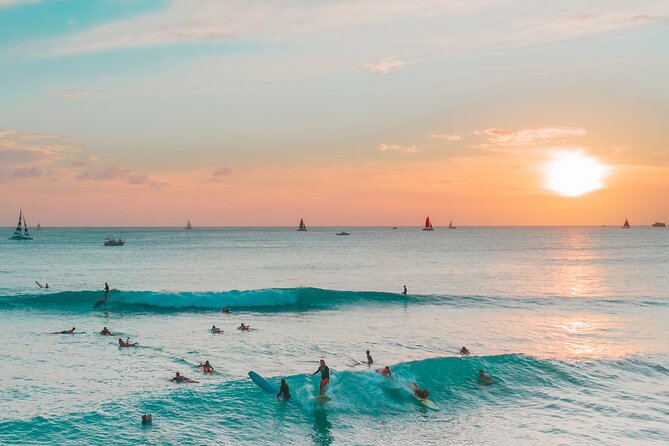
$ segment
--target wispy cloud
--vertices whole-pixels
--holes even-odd
[[[232,175],[233,171],[232,169],[224,167],[216,169],[212,172],[212,176],[216,178],[225,177]]]
[[[431,138],[454,142],[457,141],[464,139],[464,136],[460,134],[430,134],[429,137]]]
[[[11,168],[26,168],[43,165],[73,158],[83,149],[81,143],[62,136],[25,132],[13,129],[0,129],[0,166]]]
[[[379,144],[376,149],[380,152],[393,152],[409,154],[414,154],[422,152],[422,148],[418,147],[414,145],[408,146],[396,144]]]
[[[485,138],[485,142],[475,147],[492,150],[505,151],[520,151],[561,145],[575,139],[584,137],[588,134],[584,129],[578,128],[566,128],[545,127],[540,128],[517,130],[509,130],[505,129],[491,128],[476,132],[474,133]]]
[[[83,171],[76,175],[75,179],[82,181],[117,181],[124,182],[131,185],[148,185],[156,187],[164,186],[164,183],[154,180],[148,175],[134,171],[123,167],[111,166],[99,172]]]
[[[372,73],[379,74],[388,74],[405,69],[409,63],[403,60],[399,59],[395,57],[388,57],[376,63],[364,65],[364,69]]]
[[[89,96],[88,92],[81,90],[75,90],[59,88],[50,88],[48,92],[52,95],[72,100],[81,100],[85,99]]]

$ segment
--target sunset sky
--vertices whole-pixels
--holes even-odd
[[[621,224],[627,217],[634,226],[669,220],[669,2],[665,0],[526,1],[372,0],[115,0],[0,0],[0,226],[13,226],[21,207],[30,225],[57,226],[182,226],[189,217],[195,226],[296,225],[302,216],[308,225],[421,225],[428,214],[435,225],[534,225]]]

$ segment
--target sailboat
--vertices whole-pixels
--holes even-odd
[[[8,238],[11,240],[34,240],[30,236],[28,231],[28,227],[26,223],[25,218],[22,214],[22,210],[20,210],[20,213],[17,226],[12,237]]]
[[[452,225],[452,219],[449,223],[448,228],[451,229],[456,229],[456,227]]]
[[[38,221],[36,228],[37,231],[41,231],[41,229],[42,229],[40,224]]]
[[[629,219],[626,219],[622,227],[620,228],[624,228],[626,229],[630,228],[630,226],[628,220]]]
[[[423,231],[433,231],[433,227],[430,220],[429,215],[426,219],[425,224],[425,228],[424,226]]]
[[[193,228],[192,227],[190,220],[188,218],[187,225],[186,224],[185,229],[189,230]]]
[[[301,218],[297,231],[307,231],[306,225],[304,223],[303,219]]]

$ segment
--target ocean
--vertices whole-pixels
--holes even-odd
[[[443,444],[504,445],[533,444],[669,444],[669,229],[644,227],[461,227],[454,229],[319,227],[302,233],[289,228],[44,228],[30,241],[7,241],[14,228],[0,231],[0,297],[0,444],[180,444],[301,444],[310,445]],[[253,369],[277,387],[285,377],[293,399],[281,403],[253,383],[246,374]],[[327,404],[314,401],[320,379],[310,376],[324,358],[331,370]],[[414,383],[428,389],[437,411],[421,405],[407,387]],[[103,247],[106,236],[124,238],[125,247]],[[199,382],[191,384],[170,382],[176,371]],[[205,376],[196,366],[208,359],[216,372]],[[135,348],[118,348],[118,337],[140,343]],[[105,281],[112,287],[108,301],[99,303]],[[374,372],[385,365],[392,369],[393,380]],[[496,381],[488,385],[477,378],[482,369]],[[353,360],[364,361],[369,349],[375,364],[357,365]],[[154,423],[143,426],[140,415],[151,413]],[[49,334],[74,327],[80,335]],[[471,357],[459,357],[462,345],[471,350]],[[115,334],[108,337],[98,334],[105,325]],[[251,331],[235,330],[242,322],[251,325]],[[212,325],[223,328],[224,334],[211,334]],[[39,289],[35,282],[48,283],[50,289]],[[344,228],[350,236],[334,235]]]

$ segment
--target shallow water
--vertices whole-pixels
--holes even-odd
[[[44,229],[30,242],[0,241],[0,443],[135,444],[283,443],[298,444],[462,443],[467,444],[584,444],[665,443],[669,435],[669,231],[663,229],[573,228],[462,228],[425,233],[415,228],[348,228],[349,237],[334,235],[342,228],[317,228],[301,234],[289,228],[153,229]],[[294,395],[290,402],[277,402],[247,378],[248,370],[255,370],[276,385],[285,376]],[[323,357],[333,370],[327,393],[334,399],[323,406],[314,402],[319,380],[304,375],[315,371]],[[405,385],[415,382],[429,390],[438,412],[419,405]],[[366,348],[372,351],[375,367],[353,366],[350,356],[363,361]],[[176,370],[201,382],[188,385],[168,382]],[[128,242],[124,247],[102,247],[106,235],[122,236]],[[113,287],[109,301],[95,307],[105,280]],[[498,380],[495,385],[482,385],[476,377],[481,367]],[[208,359],[217,370],[213,376],[202,375],[195,366]],[[390,365],[396,379],[390,380],[372,372],[375,368]],[[118,349],[116,337],[141,343],[136,349]],[[87,333],[78,336],[45,334],[74,327]],[[146,428],[138,421],[143,413],[153,413],[154,423]],[[104,337],[96,333],[106,325],[118,336]],[[467,345],[473,357],[458,358],[461,345]],[[255,329],[246,333],[234,329],[243,321]],[[39,290],[33,280],[50,283],[50,290]],[[207,331],[214,324],[226,332],[215,336]],[[403,283],[409,287],[409,296],[399,295]],[[223,305],[233,308],[230,315],[220,314]]]

